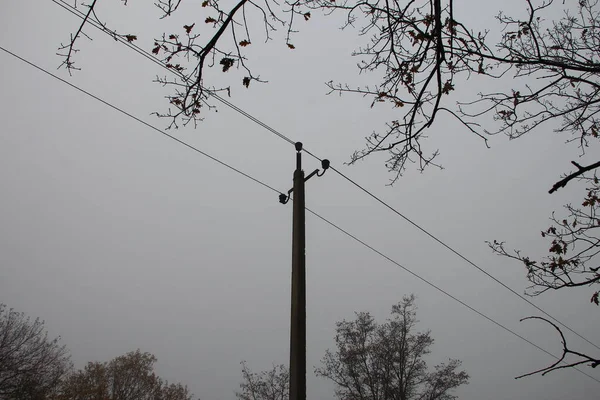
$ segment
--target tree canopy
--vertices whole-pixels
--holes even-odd
[[[456,399],[451,390],[468,383],[469,375],[464,371],[459,370],[461,362],[455,359],[437,365],[430,371],[425,358],[430,354],[434,341],[429,331],[416,332],[416,313],[415,296],[404,296],[402,301],[392,307],[391,317],[383,323],[377,323],[369,312],[358,312],[354,321],[341,321],[336,324],[336,351],[327,351],[322,360],[322,366],[316,369],[317,375],[333,381],[336,386],[336,395],[339,399],[382,400],[447,400]]]
[[[69,354],[65,346],[60,344],[60,337],[50,338],[44,326],[44,322],[38,319],[33,320],[22,313],[7,308],[5,304],[0,304],[0,399],[13,400],[41,400],[53,393],[56,387],[72,366]]]
[[[355,320],[349,321],[344,320],[336,323],[335,350],[327,350],[321,361],[321,366],[314,369],[316,375],[331,381],[335,386],[335,394],[338,399],[371,400],[448,400],[457,399],[452,390],[468,383],[469,375],[460,369],[461,362],[455,359],[436,365],[432,369],[428,368],[426,359],[429,355],[434,341],[429,331],[417,331],[415,296],[404,296],[402,301],[392,307],[390,318],[379,324],[369,312],[357,312]],[[289,396],[287,389],[289,374],[284,366],[275,366],[270,370],[257,374],[250,371],[243,362],[241,390],[236,396],[241,400],[287,400]]]
[[[102,400],[106,399],[117,400],[192,400],[192,396],[189,392],[187,387],[179,383],[175,384],[164,381],[154,372],[154,365],[157,359],[153,354],[137,350],[115,358],[108,362],[90,362],[82,369],[74,372],[61,382],[59,390],[59,395],[56,400]]]
[[[24,314],[7,308],[4,304],[0,304],[0,400],[185,400],[192,400],[193,397],[186,386],[179,383],[170,383],[160,378],[154,371],[154,365],[157,360],[154,355],[137,350],[115,358],[108,362],[90,362],[81,370],[74,371],[70,355],[65,345],[61,345],[59,337],[50,340],[44,326],[44,322],[38,319],[33,320]]]

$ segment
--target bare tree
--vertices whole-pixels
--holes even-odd
[[[468,383],[469,375],[464,371],[459,371],[461,361],[452,359],[429,370],[424,357],[430,354],[430,348],[434,341],[429,331],[415,332],[417,322],[416,315],[415,296],[405,296],[402,301],[392,307],[391,318],[379,325],[368,312],[356,312],[356,320],[337,322],[336,327],[335,343],[337,348],[335,352],[327,350],[322,360],[322,366],[315,369],[315,374],[333,382],[336,386],[335,395],[341,400],[451,400],[457,398],[452,393],[453,389]],[[270,370],[257,374],[250,371],[242,361],[242,376],[241,391],[235,394],[241,400],[288,400],[289,374],[287,367],[281,365],[275,366]]]
[[[457,398],[452,393],[453,389],[468,383],[469,377],[465,371],[459,371],[460,361],[452,359],[447,363],[436,365],[432,371],[428,369],[425,358],[430,352],[430,348],[434,341],[429,331],[419,332],[415,331],[417,322],[416,315],[415,296],[405,296],[402,301],[392,307],[391,317],[383,323],[377,323],[368,312],[357,313],[355,321],[344,321],[336,323],[336,351],[327,351],[322,361],[322,367],[316,369],[317,375],[331,380],[336,386],[336,395],[339,399],[376,400],[448,400]]]
[[[252,372],[247,366],[246,362],[242,362],[242,381],[240,384],[240,390],[236,393],[236,397],[240,400],[287,400],[289,397],[289,371],[284,365],[275,365],[272,369],[258,373]]]
[[[181,384],[170,384],[160,379],[154,372],[154,365],[158,359],[151,354],[138,350],[115,358],[109,362],[90,362],[81,370],[75,372],[66,378],[61,386],[60,394],[56,400],[104,400],[109,398],[113,400],[191,400],[192,396],[189,392],[187,387]]]
[[[32,320],[24,314],[6,308],[5,304],[0,304],[0,399],[21,400],[33,400],[44,399],[55,390],[62,377],[71,369],[70,357],[65,346],[60,344],[60,337],[50,339],[44,327],[44,322],[38,319]]]

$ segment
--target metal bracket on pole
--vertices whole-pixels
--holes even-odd
[[[323,159],[321,162],[321,167],[322,171],[316,169],[305,178],[304,177],[304,182],[308,181],[312,176],[316,175],[319,177],[323,176],[326,171],[330,166],[330,161],[327,159]],[[279,202],[282,204],[287,204],[294,189],[293,187],[287,191],[287,194],[281,193],[279,195]],[[297,157],[300,157],[302,149],[302,142],[296,142],[295,145],[297,152]],[[297,158],[297,170],[301,169],[301,161]]]

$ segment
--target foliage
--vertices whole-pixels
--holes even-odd
[[[157,360],[155,356],[149,353],[138,350],[115,358],[109,362],[89,362],[83,369],[73,373],[65,379],[61,386],[60,394],[56,400],[102,400],[106,399],[115,400],[191,400],[192,396],[189,392],[187,387],[181,384],[170,384],[157,376],[154,371],[154,365]]]
[[[71,368],[70,356],[65,346],[60,344],[60,336],[50,340],[44,326],[44,322],[38,319],[32,320],[24,314],[6,308],[5,304],[0,304],[0,399],[21,400],[33,400],[44,399],[53,392],[60,380]]]

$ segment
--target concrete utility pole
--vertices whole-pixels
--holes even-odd
[[[281,203],[286,204],[289,199],[289,195],[293,192],[293,213],[292,266],[291,301],[290,364],[289,400],[306,400],[306,281],[305,258],[305,182],[314,175],[321,176],[329,166],[329,160],[322,160],[323,173],[317,169],[305,178],[301,163],[302,142],[295,143],[296,151],[296,168],[293,178],[293,188],[288,191],[288,195],[280,194],[279,199]]]

